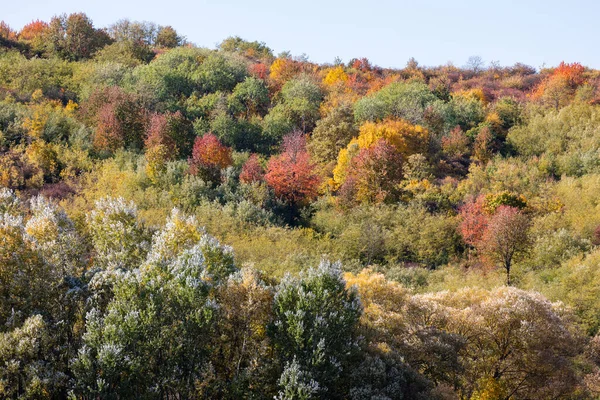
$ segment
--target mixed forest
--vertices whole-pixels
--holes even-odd
[[[264,43],[229,37],[212,50],[191,44],[172,27],[123,19],[101,29],[83,13],[33,21],[19,30],[0,22],[0,399],[266,399],[438,400],[600,399],[600,72],[569,60],[553,67],[506,66],[472,57],[465,66],[424,67],[412,58],[403,69],[381,68],[364,58],[320,64],[286,52],[277,55]]]

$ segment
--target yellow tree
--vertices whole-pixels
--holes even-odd
[[[429,133],[427,129],[419,125],[414,125],[402,119],[387,119],[381,122],[367,122],[362,125],[359,130],[359,136],[351,140],[351,141],[345,149],[340,150],[337,164],[333,172],[333,180],[332,185],[333,189],[338,189],[344,182],[347,176],[348,168],[350,160],[362,149],[370,148],[382,139],[390,145],[405,159],[412,154],[421,153],[427,153],[429,142]]]

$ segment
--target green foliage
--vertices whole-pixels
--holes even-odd
[[[513,128],[508,135],[508,142],[512,144],[518,153],[526,157],[537,156],[548,160],[551,166],[548,172],[558,176],[565,174],[571,176],[580,176],[584,174],[594,173],[598,171],[598,162],[597,151],[600,147],[596,130],[600,114],[595,106],[584,104],[574,104],[559,110],[550,110],[544,113],[532,111],[524,125]]]
[[[372,95],[362,98],[355,104],[354,111],[357,122],[361,123],[367,121],[381,121],[387,118],[394,117],[401,118],[409,121],[414,124],[423,124],[425,109],[439,101],[436,96],[432,93],[427,85],[421,82],[415,81],[410,83],[398,82],[390,84]]]
[[[475,59],[467,69],[450,65],[424,68],[412,59],[404,69],[380,68],[363,59],[319,65],[285,51],[276,60],[266,44],[230,36],[214,49],[197,48],[169,26],[123,20],[101,30],[83,13],[30,22],[19,33],[0,21],[0,328],[0,398],[285,399],[593,399],[600,388],[599,316],[597,263],[600,240],[597,71],[573,62],[538,72],[526,66],[480,68]],[[509,271],[513,287],[504,286]]]
[[[327,393],[328,396],[335,397],[340,393],[344,380],[349,372],[347,364],[350,358],[358,349],[357,337],[355,331],[361,312],[361,304],[355,291],[347,289],[341,275],[341,265],[323,261],[317,269],[310,269],[299,278],[286,277],[278,286],[274,301],[275,319],[272,328],[272,332],[275,347],[282,360],[286,363],[279,382],[281,387],[280,399],[309,399],[313,396]]]

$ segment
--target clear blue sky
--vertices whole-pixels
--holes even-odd
[[[422,65],[438,65],[450,62],[462,67],[470,55],[479,55],[486,62],[494,60],[506,66],[519,61],[535,67],[556,65],[561,61],[578,62],[591,67],[600,68],[600,55],[598,43],[600,36],[600,0],[502,0],[498,1],[476,0],[443,1],[439,0],[373,0],[369,1],[307,0],[300,1],[244,0],[41,0],[13,1],[1,0],[0,17],[17,29],[36,18],[48,21],[55,14],[84,11],[100,28],[123,18],[151,21],[163,25],[171,25],[190,41],[200,46],[213,47],[227,36],[238,35],[246,39],[263,41],[277,53],[288,49],[294,55],[307,54],[313,62],[332,62],[337,55],[345,62],[354,57],[367,57],[375,64],[385,67],[403,67],[411,56]]]

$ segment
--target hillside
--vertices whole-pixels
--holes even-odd
[[[502,66],[472,57],[466,66],[422,66],[412,58],[403,70],[380,67],[363,58],[320,65],[287,53],[277,55],[265,44],[230,36],[212,50],[189,43],[171,26],[122,20],[102,29],[83,14],[70,14],[28,24],[18,31],[0,21],[0,398],[37,399],[437,399],[598,399],[600,388],[600,72],[572,61],[540,70],[526,65]]]

